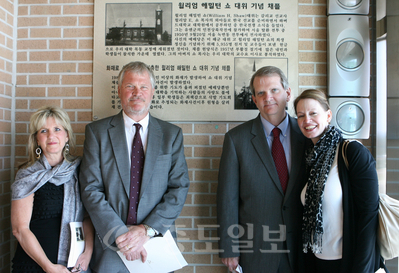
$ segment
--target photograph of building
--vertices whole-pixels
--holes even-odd
[[[128,4],[107,4],[106,11],[106,45],[171,45],[171,15],[172,5],[167,3],[159,4],[145,4],[132,3]]]

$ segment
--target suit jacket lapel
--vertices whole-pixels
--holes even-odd
[[[272,180],[283,195],[281,184],[278,175],[271,153],[264,131],[262,123],[259,114],[258,117],[254,120],[251,132],[254,136],[252,143],[257,153],[269,174]]]
[[[130,170],[128,150],[125,133],[125,127],[123,118],[122,111],[117,115],[110,121],[111,126],[108,130],[109,137],[112,148],[120,176],[127,195],[128,197],[130,193]]]
[[[162,131],[156,119],[150,115],[149,120],[147,147],[145,156],[145,160],[143,173],[140,192],[140,199],[144,192],[146,188],[149,184],[159,153],[161,146],[163,135]]]

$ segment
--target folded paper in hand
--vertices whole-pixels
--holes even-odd
[[[73,267],[75,266],[79,256],[83,253],[85,246],[83,227],[83,226],[82,222],[70,222],[71,238],[70,252],[68,260],[67,267]]]
[[[235,271],[239,273],[243,273],[242,267],[239,265],[238,264],[235,270]]]
[[[129,271],[129,272],[140,273],[158,273],[169,272],[180,269],[188,264],[187,263],[178,248],[170,232],[171,231],[167,231],[163,237],[159,237],[151,238],[144,246],[147,252],[147,260],[143,263],[140,259],[133,261],[128,261],[124,255],[119,251],[117,252]]]

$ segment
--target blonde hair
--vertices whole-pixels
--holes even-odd
[[[297,105],[300,100],[305,99],[312,99],[318,101],[324,110],[326,111],[330,110],[330,106],[328,102],[326,94],[322,91],[315,89],[306,89],[308,90],[304,90],[294,101],[294,107],[296,115],[297,113]]]
[[[20,166],[25,168],[30,166],[35,163],[38,159],[36,157],[36,152],[35,152],[38,147],[36,136],[39,129],[43,127],[46,123],[47,119],[51,117],[55,119],[56,123],[63,127],[67,134],[68,138],[68,142],[70,151],[75,149],[75,140],[70,122],[70,119],[67,113],[62,109],[56,106],[43,106],[36,111],[30,118],[30,133],[28,145],[28,161]],[[71,161],[76,157],[71,155],[70,153],[67,153],[65,147],[63,149],[63,156],[67,161]]]

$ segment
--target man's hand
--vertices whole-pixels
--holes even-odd
[[[121,235],[116,239],[116,243],[119,249],[125,256],[127,260],[131,261],[136,260],[141,258],[143,264],[146,260],[147,256],[147,252],[143,246],[150,238],[146,235],[146,228],[142,225],[138,225],[134,226],[128,226],[129,231],[126,233]]]
[[[239,263],[239,257],[233,257],[229,258],[223,258],[221,259],[222,263],[226,265],[228,268],[230,272],[236,272],[235,270],[237,267]]]

